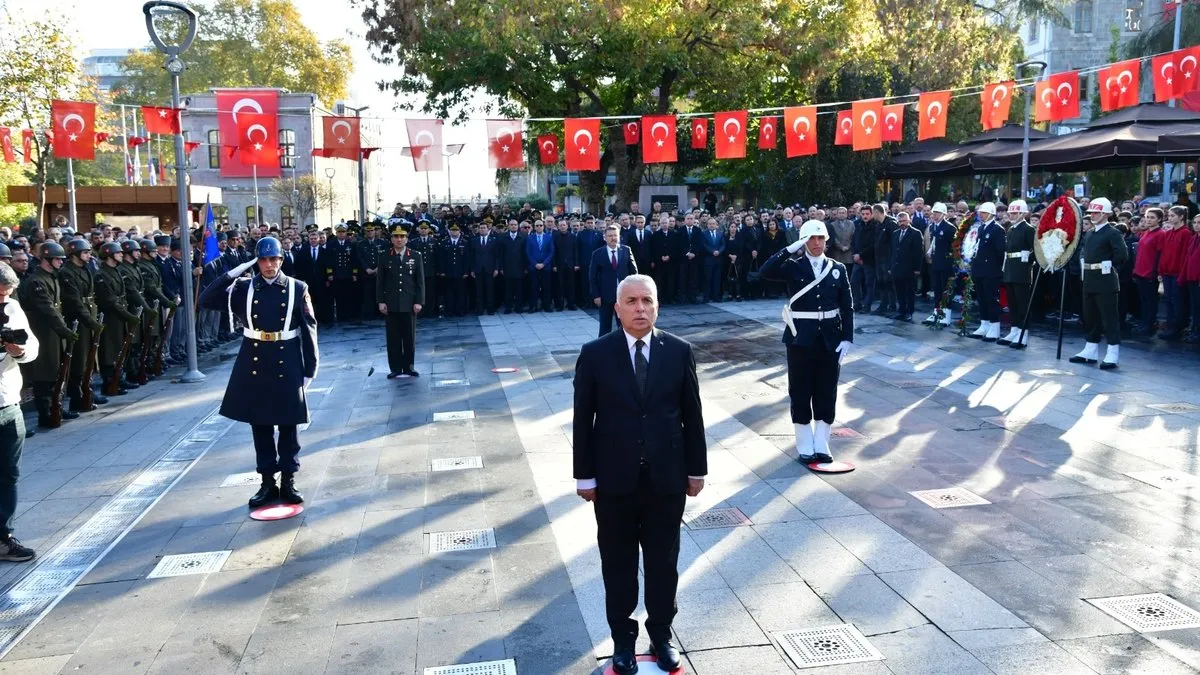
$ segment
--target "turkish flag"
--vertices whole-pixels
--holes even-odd
[[[217,118],[219,137],[224,146],[240,145],[238,132],[239,120],[243,114],[256,113],[266,115],[268,119],[262,122],[267,130],[270,146],[276,146],[278,142],[278,91],[259,89],[233,89],[216,91]],[[220,163],[220,177],[251,177],[255,171],[251,166],[240,161],[239,152],[230,157],[222,157]],[[281,171],[277,161],[271,166],[257,166],[257,174],[259,178],[281,176]]]
[[[779,126],[779,118],[774,116],[760,118],[759,123],[758,148],[764,150],[771,150],[777,148],[777,141]]]
[[[270,168],[279,164],[279,151],[277,133],[273,136],[267,126],[275,122],[277,116],[258,113],[240,112],[237,123],[238,133],[236,137],[237,141],[235,148],[236,153],[230,153],[231,157],[235,156],[243,166]]]
[[[883,106],[883,127],[882,140],[885,142],[899,142],[903,140],[903,125],[905,104],[902,103]]]
[[[24,163],[30,163],[33,161],[32,156],[32,148],[34,136],[34,131],[31,129],[22,129],[22,138]]]
[[[323,132],[323,145],[325,150],[330,151],[324,156],[357,160],[361,149],[360,119],[355,117],[324,116],[322,120]]]
[[[142,113],[147,134],[177,134],[181,132],[180,117],[181,109],[169,107],[142,106]]]
[[[852,143],[854,151],[860,151],[878,149],[882,148],[882,130],[881,125],[883,113],[883,106],[882,99],[860,100],[852,103],[852,115],[854,123]]]
[[[148,142],[148,140],[146,137],[136,136],[131,136],[127,138],[127,146],[131,149],[136,148]]]
[[[557,164],[559,160],[559,143],[556,135],[551,134],[537,136],[540,164],[545,165],[550,165]]]
[[[196,149],[202,144],[197,141],[185,141],[185,153],[189,154]]]
[[[852,145],[854,132],[854,122],[851,110],[843,110],[838,112],[837,117],[837,128],[835,138],[835,146],[840,145]]]
[[[708,135],[708,120],[705,118],[693,118],[690,123],[691,125],[691,149],[703,149],[707,147]]]
[[[918,103],[919,116],[918,123],[918,141],[945,137],[946,131],[949,104],[951,92],[947,90],[943,91],[921,93]]]
[[[987,84],[981,94],[981,125],[985,131],[1002,127],[1008,119],[1012,100],[1012,94],[1016,84],[1012,81]]]
[[[805,107],[789,107],[784,109],[784,132],[786,136],[786,156],[789,158],[812,155],[817,153],[817,139],[815,126],[817,110],[815,106],[807,106]]]
[[[522,128],[520,120],[487,120],[487,131],[489,142],[489,166],[494,169],[523,169],[525,165]]]
[[[746,128],[748,117],[747,111],[720,112],[716,113],[714,127],[716,134],[714,143],[715,147],[715,158],[720,159],[731,159],[744,158],[746,154]]]
[[[15,163],[15,155],[12,144],[11,131],[10,127],[0,127],[0,147],[2,147],[3,156],[5,163]]]
[[[565,157],[565,167],[567,171],[598,171],[600,167],[600,120],[596,118],[569,118],[564,121]]]
[[[1046,81],[1054,92],[1054,121],[1060,121],[1077,118],[1080,114],[1080,100],[1079,77],[1078,70],[1051,75]]]
[[[86,160],[92,160],[95,156],[95,103],[55,100],[52,103],[52,124],[54,132],[53,137],[53,153],[55,157]]]
[[[622,123],[624,138],[626,145],[633,145],[639,143],[640,139],[640,128],[638,120],[630,120]]]
[[[1138,104],[1140,87],[1140,60],[1134,59],[1113,64],[1099,71],[1098,76],[1099,89],[1102,111],[1108,112]]]
[[[1198,59],[1200,55],[1200,46],[1197,46],[1172,52],[1152,59],[1155,95],[1156,102],[1164,102],[1181,97],[1196,89],[1196,74]]]
[[[647,130],[647,138],[642,144],[643,162],[647,164],[656,163],[672,163],[677,161],[676,120],[675,115],[663,115],[659,116],[643,116],[642,121],[642,127]],[[691,122],[693,126],[693,136],[692,147],[696,149],[696,128],[702,124],[703,132],[701,143],[699,147],[704,148],[707,135],[707,120],[698,119]]]
[[[422,119],[418,120],[406,119],[406,127],[413,160],[413,170],[419,172],[438,171],[443,170],[443,119]]]

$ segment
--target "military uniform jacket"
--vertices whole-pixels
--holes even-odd
[[[359,273],[359,265],[351,244],[348,240],[343,242],[335,238],[328,241],[322,253],[325,272],[327,280],[350,280]]]
[[[162,278],[158,268],[152,261],[142,259],[134,263],[141,275],[145,295],[152,301],[157,299],[163,308],[174,306],[174,299],[166,296],[163,291],[162,284]]]
[[[40,345],[37,358],[33,361],[22,365],[22,371],[27,379],[37,382],[51,382],[56,381],[62,353],[62,340],[72,333],[62,314],[59,284],[56,273],[45,272],[40,266],[33,269],[19,288],[19,301],[27,316],[31,331]]]
[[[79,320],[81,325],[93,330],[101,329],[95,297],[95,283],[94,274],[88,266],[79,267],[68,260],[58,272],[58,278],[65,321]]]
[[[205,309],[231,312],[250,330],[268,332],[295,331],[297,336],[278,340],[262,340],[244,336],[220,409],[221,416],[255,425],[296,425],[308,422],[308,409],[302,380],[315,377],[318,366],[317,325],[307,284],[302,281],[280,274],[270,283],[260,275],[234,280],[226,274],[205,289],[200,298],[200,306]]]
[[[978,237],[978,248],[974,257],[971,261],[971,275],[976,278],[1002,278],[1005,252],[1007,245],[1007,240],[1005,232],[999,222],[993,218],[988,224],[980,226]]]
[[[1112,224],[1107,223],[1085,234],[1081,243],[1083,268],[1083,289],[1085,293],[1117,293],[1120,288],[1118,275],[1120,267],[1128,260],[1129,254],[1122,235]],[[1091,265],[1098,264],[1106,260],[1111,261],[1111,270],[1107,275],[1100,269],[1086,269]]]
[[[132,308],[141,307],[145,310],[151,310],[150,304],[144,294],[145,290],[141,274],[135,263],[122,263],[117,266],[117,270],[125,280],[125,292],[127,305]]]
[[[451,278],[460,278],[469,273],[468,262],[468,252],[465,238],[460,236],[457,241],[447,238],[442,244],[438,252],[438,273]]]
[[[423,239],[422,237],[410,238],[408,248],[413,250],[420,254],[424,265],[424,273],[427,278],[435,276],[437,269],[437,262],[435,254],[437,246],[437,240],[432,236]]]
[[[397,255],[392,248],[381,259],[376,278],[376,294],[377,302],[386,304],[389,312],[399,312],[412,313],[414,304],[425,305],[425,280],[422,257],[407,247],[402,255]]]
[[[359,268],[364,270],[369,269],[377,269],[380,259],[390,247],[384,240],[376,237],[372,239],[364,239],[356,244]]]
[[[782,340],[786,345],[833,351],[841,341],[853,342],[853,301],[849,276],[844,265],[827,257],[822,270],[829,269],[823,279],[799,298],[790,302],[790,310],[794,312],[836,312],[833,317],[821,319],[793,318],[794,332],[789,328],[785,328]],[[786,282],[790,299],[817,278],[806,254],[793,257],[784,248],[771,256],[758,271],[762,278]]]
[[[1006,257],[1004,261],[1003,272],[1003,281],[1008,284],[1031,284],[1033,266],[1036,261],[1033,249],[1034,245],[1035,231],[1034,226],[1023,220],[1015,224],[1011,225],[1007,233]],[[1026,262],[1022,262],[1019,254],[1024,251],[1028,253]]]
[[[929,246],[933,251],[929,254],[931,271],[949,272],[953,270],[954,266],[952,255],[952,247],[957,227],[947,219],[943,218],[942,222],[938,224],[931,224],[928,231]]]

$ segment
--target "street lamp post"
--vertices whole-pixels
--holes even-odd
[[[358,177],[358,185],[359,207],[360,214],[359,219],[360,226],[364,226],[367,221],[367,212],[365,200],[364,166],[363,155],[361,149],[359,150],[357,159]],[[356,118],[361,118],[361,112],[369,109],[369,105],[358,108],[350,106],[344,106],[346,109],[354,111]],[[360,139],[361,137],[361,125],[360,127]]]
[[[1022,150],[1021,181],[1021,199],[1028,199],[1029,184],[1028,183],[1030,140],[1030,120],[1032,113],[1032,103],[1034,87],[1032,82],[1025,89],[1024,95],[1025,103]],[[1026,61],[1016,65],[1017,77],[1021,78],[1023,69],[1029,67],[1038,69],[1035,78],[1040,77],[1049,65],[1043,61]]]
[[[333,179],[337,171],[332,167],[329,167],[324,170],[329,181],[329,193],[328,197],[330,206],[330,227],[334,227],[334,215],[333,192]]]
[[[172,106],[176,109],[181,108],[179,79],[186,66],[179,57],[191,46],[197,33],[198,17],[196,12],[185,4],[168,0],[152,0],[143,5],[146,27],[152,41],[158,49],[167,56],[165,68],[171,76],[172,94]],[[198,370],[196,338],[195,310],[192,290],[194,281],[191,271],[192,260],[191,247],[191,221],[188,205],[188,194],[186,158],[183,135],[175,133],[175,168],[177,188],[178,222],[181,234],[181,253],[189,268],[182,276],[182,287],[181,291],[186,331],[185,345],[187,362],[187,370],[178,380],[184,383],[192,383],[206,380],[205,375]],[[165,18],[175,18],[185,22],[185,30],[179,44],[169,45],[158,32],[154,22],[156,17]]]

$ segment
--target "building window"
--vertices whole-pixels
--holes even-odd
[[[1030,21],[1028,27],[1028,42],[1037,42],[1040,37],[1040,26],[1041,18],[1035,15]]]
[[[246,221],[247,226],[252,226],[258,224],[258,220],[256,216],[256,210],[254,206],[247,206],[245,211]]]
[[[1075,3],[1074,10],[1074,32],[1078,34],[1088,34],[1093,32],[1093,17],[1094,3],[1090,0],[1079,0]]]
[[[283,168],[294,168],[296,163],[296,148],[295,131],[290,129],[281,129],[279,132],[280,154],[280,166]]]
[[[293,226],[292,207],[285,205],[280,207],[280,224],[281,228],[285,228]]]
[[[219,131],[214,129],[207,132],[208,155],[208,164],[210,169],[218,169],[220,166],[220,144]]]
[[[1124,30],[1130,32],[1139,32],[1141,28],[1143,16],[1144,4],[1144,0],[1126,0],[1124,14]]]

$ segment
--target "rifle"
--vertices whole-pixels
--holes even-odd
[[[61,426],[63,416],[62,401],[63,390],[69,376],[73,352],[72,343],[68,341],[63,341],[65,345],[62,355],[55,384],[53,389],[51,410],[49,415],[51,427]],[[70,328],[72,332],[77,332],[79,321],[75,320]]]
[[[123,373],[124,364],[127,358],[136,324],[127,326],[119,353],[114,364],[113,375],[109,382],[105,383],[105,388],[104,393],[109,396],[115,396],[119,394],[120,390],[120,383]],[[139,315],[142,310],[139,306]]]
[[[164,373],[163,350],[165,343],[173,329],[173,323],[177,312],[177,308],[171,308],[168,312],[166,319],[155,348],[154,354],[153,375],[160,376]]]
[[[95,409],[91,380],[94,373],[103,328],[104,315],[100,312],[98,321],[101,325],[99,329],[94,330],[86,361],[83,367],[81,379],[81,408],[83,412],[89,412]]]
[[[152,344],[152,340],[150,334],[150,328],[153,322],[151,318],[151,314],[148,312],[142,316],[142,338],[140,354],[137,357],[137,361],[140,366],[137,377],[137,383],[141,385],[147,384],[149,380],[148,366],[150,359]],[[153,310],[157,312],[159,305],[159,301],[155,300]]]

